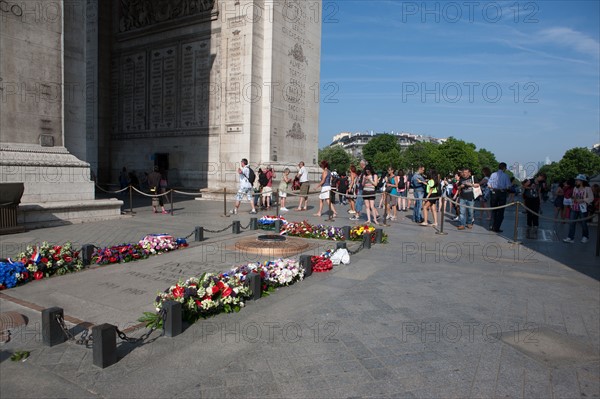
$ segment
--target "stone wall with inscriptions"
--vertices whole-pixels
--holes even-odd
[[[317,161],[319,108],[318,88],[320,84],[321,0],[288,0],[274,8],[273,29],[273,53],[278,55],[273,64],[273,80],[279,84],[280,90],[274,90],[274,104],[272,114],[272,130],[271,134],[272,148],[271,159],[286,164],[295,164],[302,159],[309,166]]]

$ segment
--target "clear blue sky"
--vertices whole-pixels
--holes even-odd
[[[567,149],[574,147],[590,147],[600,141],[600,50],[599,1],[482,2],[478,1],[437,2],[380,0],[358,1],[339,0],[333,1],[323,0],[323,16],[321,73],[320,147],[328,145],[335,134],[345,131],[403,131],[440,137],[453,136],[492,151],[498,159],[510,164],[544,161],[548,155],[553,162],[559,160]]]

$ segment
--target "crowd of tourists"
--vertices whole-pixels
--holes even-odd
[[[458,231],[474,228],[476,212],[490,231],[501,233],[505,209],[513,203],[517,194],[522,196],[527,215],[527,238],[537,239],[542,203],[552,195],[552,201],[555,207],[555,218],[566,219],[579,222],[570,224],[568,237],[564,241],[569,243],[574,242],[577,224],[581,224],[583,244],[589,240],[588,223],[589,216],[598,211],[600,190],[597,184],[592,188],[583,174],[549,188],[544,172],[523,181],[519,187],[513,177],[509,176],[506,163],[500,163],[495,171],[483,167],[480,177],[476,177],[469,167],[462,168],[452,175],[442,177],[435,169],[425,170],[425,166],[420,166],[410,173],[390,167],[382,173],[377,173],[366,160],[360,160],[358,167],[352,164],[346,172],[331,171],[328,161],[324,160],[319,163],[322,171],[315,188],[320,192],[318,210],[313,216],[320,216],[327,213],[332,217],[337,217],[336,204],[348,205],[350,220],[363,220],[370,224],[378,225],[386,221],[398,221],[398,212],[412,212],[410,220],[424,227],[438,227],[441,206],[445,206],[444,212],[451,215]],[[257,213],[257,208],[268,210],[274,205],[273,195],[277,194],[280,211],[287,213],[289,196],[293,194],[299,198],[296,211],[302,212],[308,209],[310,184],[308,170],[301,161],[294,172],[286,167],[274,193],[273,183],[277,177],[271,165],[256,172],[248,166],[248,159],[242,159],[239,173],[239,187],[231,214],[237,214],[241,202],[245,197],[251,204],[251,214]]]

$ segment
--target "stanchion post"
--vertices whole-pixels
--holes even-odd
[[[42,310],[42,340],[44,345],[51,347],[65,342],[66,337],[57,319],[57,316],[64,317],[64,312],[62,308],[56,307],[53,307]]]
[[[130,210],[130,214],[133,215],[133,190],[132,185],[129,185],[129,194]]]
[[[251,218],[250,221],[250,230],[252,230],[253,231],[258,230],[258,219],[256,218]]]
[[[437,233],[436,234],[442,235],[446,235],[448,234],[444,232],[445,209],[446,205],[446,197],[442,197],[441,200],[441,207],[440,226],[440,230],[435,232]]]
[[[227,213],[227,202],[226,193],[226,189],[224,186],[223,190],[223,194],[224,202],[223,201],[224,207],[224,212],[223,216],[226,217],[230,216]]]
[[[600,256],[600,215],[596,214],[596,219],[597,217],[598,221],[596,228],[596,256]],[[596,204],[592,204],[593,207]]]
[[[239,220],[238,221],[234,221],[232,224],[232,233],[235,234],[240,234],[241,230],[241,224]]]
[[[171,215],[172,217],[174,212],[173,201],[173,190],[170,190],[170,194],[171,210]]]
[[[166,312],[166,317],[164,321],[164,325],[165,335],[168,337],[174,337],[182,333],[182,305],[180,302],[172,301],[167,301],[163,303],[163,308]]]
[[[337,242],[336,247],[336,249],[347,249],[347,243],[345,242]]]
[[[312,275],[312,265],[311,256],[309,255],[301,255],[300,258],[300,264],[301,266],[304,270],[304,277],[307,277]]]
[[[513,238],[513,244],[518,244],[518,232],[519,212],[519,208],[520,202],[516,202],[515,217],[514,229]]]
[[[199,226],[195,227],[195,240],[196,242],[200,242],[204,240],[204,228]]]
[[[92,326],[93,346],[93,364],[98,367],[103,368],[109,367],[117,362],[116,345],[116,326],[105,323],[103,324]]]

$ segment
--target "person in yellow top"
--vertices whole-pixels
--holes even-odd
[[[437,207],[436,205],[439,198],[439,177],[436,170],[431,170],[429,171],[427,183],[426,188],[426,195],[423,207],[423,217],[424,221],[419,225],[424,226],[428,226],[428,212],[430,209],[433,217],[433,227],[437,226],[438,219],[437,218]]]

